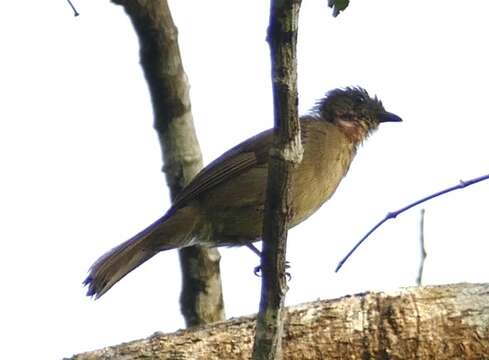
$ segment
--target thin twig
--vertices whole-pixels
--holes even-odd
[[[347,260],[366,239],[378,228],[384,223],[388,220],[395,218],[400,214],[420,204],[437,197],[455,190],[461,189],[479,182],[489,179],[489,174],[469,180],[465,181],[464,180],[460,180],[459,184],[448,188],[423,198],[408,205],[394,212],[390,212],[369,231],[367,233],[348,253],[339,263],[336,268],[334,272],[338,272]]]
[[[427,256],[426,249],[425,250],[424,231],[424,223],[425,209],[423,208],[420,213],[420,240],[421,256],[419,270],[417,280],[416,279],[417,286],[422,286],[422,281],[424,266],[425,260]]]
[[[74,15],[75,17],[80,15],[70,0],[67,0],[67,1],[73,10],[74,11]]]

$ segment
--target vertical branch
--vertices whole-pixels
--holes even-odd
[[[267,40],[271,50],[274,109],[274,144],[270,153],[270,160],[263,228],[262,277],[261,297],[253,351],[253,359],[282,359],[281,341],[283,330],[283,305],[287,289],[285,267],[287,231],[287,224],[291,214],[290,197],[291,169],[299,164],[302,158],[302,148],[298,115],[296,47],[299,13],[301,0],[272,0]]]
[[[193,123],[189,94],[189,83],[183,68],[178,45],[177,31],[166,0],[111,0],[116,4],[122,5],[132,22],[139,39],[141,64],[149,87],[154,114],[154,126],[159,137],[164,165],[164,169],[172,200],[198,172],[202,167],[202,158]],[[223,303],[219,264],[220,256],[216,249],[190,248],[179,251],[182,270],[182,283],[181,306],[187,326],[212,322],[224,319]]]
[[[421,286],[422,285],[422,281],[424,266],[425,260],[427,256],[426,249],[425,250],[424,231],[424,225],[425,209],[421,209],[420,216],[420,240],[421,256],[418,274],[417,281],[416,279],[417,286]]]

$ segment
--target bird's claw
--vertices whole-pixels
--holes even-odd
[[[253,272],[255,276],[260,277],[261,277],[260,272],[261,274],[261,266],[259,265],[255,267],[254,268]]]
[[[259,265],[255,267],[253,271],[254,275],[258,277],[261,277],[261,265]],[[288,281],[290,281],[292,278],[291,274],[289,272],[285,272],[285,276],[286,276]],[[286,261],[285,268],[288,269],[290,268],[290,264],[289,261]]]

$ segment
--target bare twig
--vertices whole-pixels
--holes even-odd
[[[437,197],[456,190],[461,189],[479,182],[489,179],[489,174],[469,180],[465,181],[461,179],[458,184],[438,192],[425,197],[406,206],[394,212],[390,212],[369,231],[367,233],[348,253],[338,264],[335,271],[338,272],[344,264],[348,259],[365,240],[378,228],[384,223],[388,220],[395,218],[400,214],[408,210],[413,207]]]
[[[298,112],[296,46],[300,0],[271,0],[270,21],[268,32],[268,41],[271,53],[275,132],[273,148],[270,154],[270,158],[263,228],[263,244],[261,264],[262,274],[262,283],[260,307],[257,322],[253,353],[253,360],[269,360],[282,358],[282,344],[284,305],[285,294],[287,290],[286,277],[286,263],[285,259],[288,222],[290,214],[290,195],[291,168],[302,160],[302,148]]]
[[[75,17],[80,15],[79,14],[78,12],[70,0],[67,0],[67,1],[74,12],[74,15]]]
[[[427,256],[426,249],[425,251],[424,230],[424,223],[425,209],[421,209],[420,226],[420,240],[421,256],[419,270],[417,280],[416,279],[417,286],[421,286],[422,285],[422,281],[424,266],[425,260]]]

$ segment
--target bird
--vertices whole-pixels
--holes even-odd
[[[87,295],[96,299],[103,295],[126,275],[161,251],[196,245],[211,247],[251,245],[261,239],[270,150],[273,142],[274,130],[269,129],[247,139],[223,154],[200,171],[176,197],[168,211],[160,218],[131,238],[104,254],[90,267],[88,275],[83,284],[88,287]],[[384,122],[401,122],[400,117],[386,110],[377,96],[371,97],[366,90],[360,87],[347,87],[330,90],[313,107],[308,114],[300,117],[303,158],[299,165],[292,169],[289,193],[291,210],[288,228],[292,228],[308,218],[331,197],[346,174],[359,146]]]

